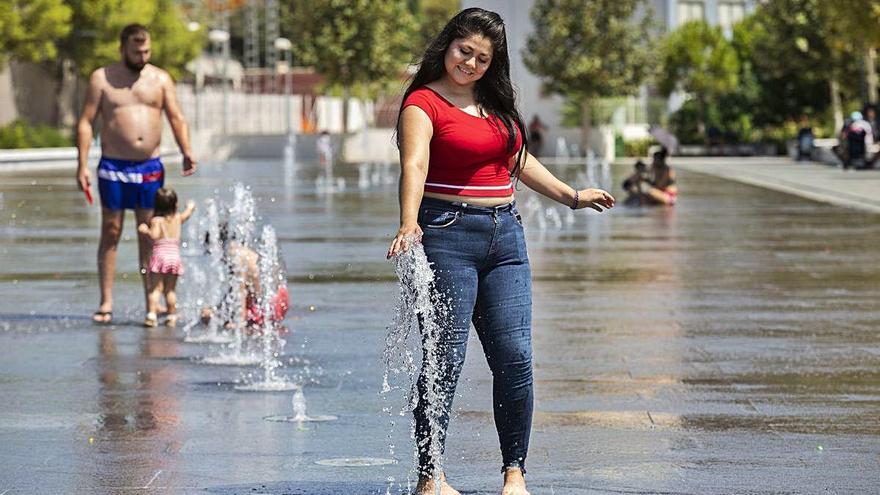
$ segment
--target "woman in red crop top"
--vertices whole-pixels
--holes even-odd
[[[441,331],[436,347],[425,346],[425,363],[436,362],[436,366],[424,365],[417,384],[419,401],[414,411],[419,462],[418,495],[433,494],[438,484],[443,495],[459,494],[446,481],[442,461],[446,430],[457,381],[463,363],[470,324],[474,324],[493,375],[493,409],[502,455],[503,495],[527,495],[524,477],[533,406],[531,330],[531,277],[523,230],[514,199],[513,181],[518,180],[537,192],[574,209],[591,208],[600,211],[613,206],[614,198],[605,191],[594,189],[576,190],[556,178],[529,153],[523,122],[515,104],[515,93],[509,76],[509,58],[503,21],[496,13],[473,7],[456,14],[426,50],[419,68],[405,94],[398,120],[398,143],[401,155],[400,202],[400,227],[388,251],[389,258],[421,242],[435,275],[435,298]]]

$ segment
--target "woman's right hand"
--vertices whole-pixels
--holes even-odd
[[[411,243],[416,242],[420,242],[423,233],[418,224],[413,224],[411,225],[402,225],[392,242],[387,253],[386,258],[388,259],[407,250],[411,247]]]

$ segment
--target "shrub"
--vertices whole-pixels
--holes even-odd
[[[631,157],[644,157],[648,155],[648,151],[651,146],[659,144],[655,139],[649,137],[649,138],[636,139],[624,141],[624,156]]]
[[[74,145],[73,139],[66,136],[56,129],[46,125],[33,125],[21,120],[17,120],[4,127],[0,127],[0,149],[40,148],[53,147],[65,147]]]

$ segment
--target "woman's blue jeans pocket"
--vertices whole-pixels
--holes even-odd
[[[450,227],[459,221],[460,215],[458,211],[430,208],[424,208],[419,211],[418,222],[422,227],[432,229],[442,229]]]

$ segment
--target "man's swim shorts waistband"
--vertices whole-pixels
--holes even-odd
[[[133,184],[155,182],[161,182],[164,177],[164,172],[160,157],[151,158],[146,160],[130,160],[106,157],[102,156],[98,166],[98,177],[103,180]]]

